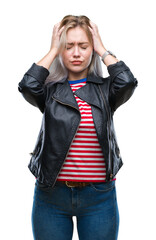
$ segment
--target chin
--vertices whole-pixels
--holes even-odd
[[[81,73],[86,70],[84,69],[80,70],[75,71],[77,70],[74,71],[69,71],[76,74],[77,74]]]
[[[76,67],[68,69],[69,71],[77,73],[82,72],[85,70],[86,70],[87,66],[85,69],[83,66],[83,68],[79,66],[76,66]]]

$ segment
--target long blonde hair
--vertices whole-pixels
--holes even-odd
[[[66,26],[65,27],[61,35],[60,40],[59,49],[59,53],[60,53],[64,50],[66,43],[66,35],[68,30],[75,27],[80,26],[86,33],[90,42],[92,45],[93,47],[93,42],[92,35],[88,27],[89,26],[91,27],[89,18],[83,15],[78,16],[68,15],[62,19],[62,20],[60,24],[60,28],[64,26]],[[61,56],[61,54],[59,54],[55,59],[51,65],[49,71],[51,72],[46,80],[46,83],[51,82],[57,82],[63,79],[63,78],[67,78],[68,74],[68,71],[64,65]],[[101,62],[98,54],[94,51],[93,54],[91,62],[88,68],[88,74],[94,73],[95,75],[102,76],[102,71]]]

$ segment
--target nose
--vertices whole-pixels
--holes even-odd
[[[80,47],[76,46],[75,45],[73,53],[73,57],[79,57],[80,55],[79,48]]]

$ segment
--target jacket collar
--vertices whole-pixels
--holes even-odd
[[[93,74],[89,74],[87,77],[86,85],[79,89],[75,91],[75,93],[78,97],[82,99],[91,105],[94,105],[100,108],[101,108],[99,96],[97,93],[97,86],[94,86],[94,84],[90,84],[90,83],[101,84],[103,83],[103,81],[102,77],[96,76]],[[73,93],[67,78],[65,78],[63,79],[57,83],[57,85],[55,93],[53,94],[53,98],[57,101],[63,104],[71,106],[79,110],[79,108]]]
[[[92,73],[88,75],[87,78],[86,82],[89,83],[91,82],[97,84],[102,84],[103,82],[103,78]],[[69,80],[67,78],[63,78],[62,80],[57,83],[65,83],[63,82],[67,81]]]
[[[69,83],[67,79],[68,78],[64,78],[64,79],[58,82],[57,81],[56,90],[53,95],[52,98],[61,103],[65,105],[71,106],[77,109],[78,111],[79,109],[79,108],[73,93]]]
[[[87,77],[87,81],[88,83],[91,82],[97,84],[102,84],[103,82],[103,78],[99,76],[96,76],[96,75],[92,73],[93,74],[89,74]]]

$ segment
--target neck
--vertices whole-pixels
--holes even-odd
[[[86,71],[76,73],[74,72],[69,72],[68,76],[68,80],[71,81],[73,81],[81,79],[88,77],[87,76],[88,69],[84,70]]]

